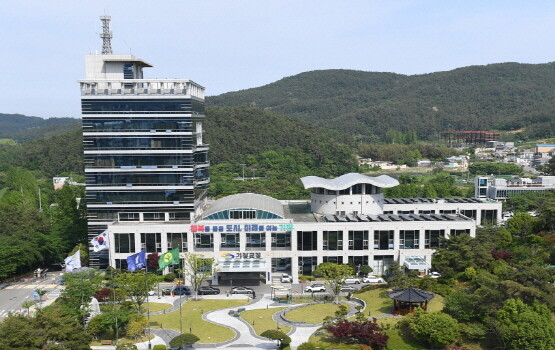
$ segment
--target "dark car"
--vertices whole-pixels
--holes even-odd
[[[220,289],[208,286],[202,286],[204,287],[200,287],[198,293],[200,295],[215,295],[220,294]]]
[[[185,286],[178,286],[173,289],[172,292],[175,295],[191,295],[191,292],[189,287]]]
[[[244,287],[233,287],[231,290],[231,294],[253,294],[254,292],[254,290],[250,288]]]

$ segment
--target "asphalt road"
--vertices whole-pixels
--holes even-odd
[[[38,278],[30,277],[4,286],[0,291],[0,319],[6,317],[11,312],[15,313],[20,312],[27,312],[22,306],[22,303],[27,300],[35,300],[38,302],[39,298],[33,298],[33,292],[38,289],[42,289],[47,291],[47,295],[43,297],[43,300],[54,299],[59,295],[58,281],[61,275],[61,272],[49,272],[46,278]]]

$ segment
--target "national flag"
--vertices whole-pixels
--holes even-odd
[[[180,264],[179,253],[179,249],[175,248],[161,255],[158,262],[159,268],[158,270],[163,270],[166,266]]]
[[[78,250],[72,255],[67,257],[64,261],[66,266],[65,267],[65,271],[68,272],[72,272],[73,270],[81,267],[80,252],[80,250]]]
[[[128,271],[133,272],[140,269],[145,267],[146,265],[146,255],[145,250],[141,250],[141,252],[128,256],[127,259]]]
[[[106,230],[101,233],[93,238],[90,242],[93,247],[94,252],[98,252],[102,250],[110,248],[109,247],[109,232],[110,231]]]

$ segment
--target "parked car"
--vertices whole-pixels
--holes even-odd
[[[385,283],[385,281],[383,278],[376,276],[372,275],[368,275],[368,276],[363,278],[362,282],[365,283],[377,283],[375,284]]]
[[[436,278],[440,278],[441,276],[441,274],[437,272],[430,272],[429,275],[430,277],[435,279]]]
[[[176,295],[191,295],[191,292],[189,287],[185,286],[176,286],[172,291],[173,294]]]
[[[199,288],[198,294],[201,295],[215,295],[220,294],[220,289],[209,286],[203,286]]]
[[[305,290],[307,292],[325,292],[326,290],[326,288],[324,284],[313,284],[311,285],[306,287]]]
[[[340,291],[343,292],[353,292],[357,290],[355,287],[351,286],[348,286],[346,285],[342,287]]]
[[[233,287],[231,290],[231,294],[253,294],[254,292],[254,290],[250,288],[244,287]]]
[[[346,278],[344,283],[347,284],[360,284],[361,282],[362,281],[358,278],[354,277],[349,277],[347,278]]]
[[[283,273],[281,277],[281,282],[284,283],[292,283],[292,276],[288,275],[290,274]]]

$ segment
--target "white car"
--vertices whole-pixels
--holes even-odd
[[[437,272],[430,272],[429,275],[431,278],[437,279],[435,278],[440,278],[441,276],[441,274]]]
[[[324,284],[313,284],[311,285],[306,287],[305,290],[307,292],[325,292],[326,290],[326,288]]]
[[[290,274],[283,273],[281,277],[281,282],[284,283],[292,283],[292,276],[288,275]]]
[[[365,283],[374,283],[376,284],[385,283],[385,281],[383,278],[376,276],[372,275],[368,275],[368,276],[363,278],[362,282]]]
[[[344,283],[347,284],[360,284],[361,282],[362,281],[358,278],[354,277],[349,277],[345,279]]]

